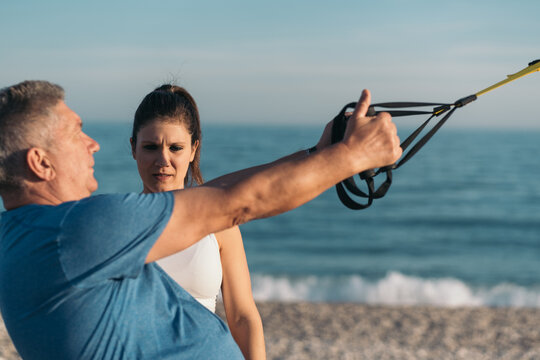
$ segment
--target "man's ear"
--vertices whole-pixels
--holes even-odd
[[[51,160],[47,154],[43,149],[33,147],[28,150],[26,156],[26,160],[28,167],[33,174],[42,180],[47,181],[53,180],[57,176],[53,166]]]

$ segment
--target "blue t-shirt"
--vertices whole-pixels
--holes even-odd
[[[25,359],[233,359],[242,358],[241,352],[221,319],[201,305],[167,275],[154,263],[144,265],[147,254],[167,224],[172,212],[174,199],[171,193],[100,195],[56,206],[28,205],[3,213],[0,222],[0,307],[7,329],[20,355]]]

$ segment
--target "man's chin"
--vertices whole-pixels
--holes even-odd
[[[98,187],[98,184],[97,180],[94,179],[94,181],[88,187],[89,194],[87,195],[89,196],[96,191],[97,191]]]

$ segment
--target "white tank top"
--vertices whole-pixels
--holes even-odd
[[[182,251],[162,259],[157,262],[167,273],[171,277],[197,300],[211,311],[215,313],[216,302],[217,296],[220,290],[222,281],[222,268],[220,258],[219,246],[216,238],[214,234],[210,234],[188,248]]]

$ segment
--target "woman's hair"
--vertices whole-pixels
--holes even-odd
[[[155,121],[183,124],[191,136],[191,143],[193,146],[197,140],[199,143],[193,160],[189,165],[188,171],[184,181],[184,185],[192,186],[194,182],[199,185],[203,183],[203,180],[200,168],[200,160],[201,142],[202,138],[198,108],[192,96],[184,88],[174,85],[166,84],[159,87],[144,97],[142,101],[135,112],[132,134],[132,148],[135,150],[139,130],[145,126]]]

